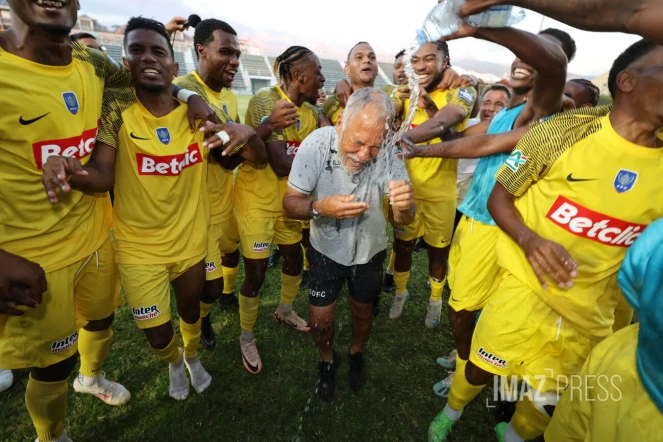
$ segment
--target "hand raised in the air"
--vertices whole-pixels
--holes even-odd
[[[411,183],[405,180],[399,180],[389,182],[389,199],[391,206],[394,211],[399,211],[403,212],[411,209],[415,204],[413,188],[412,189]]]
[[[0,249],[0,314],[5,314],[19,316],[24,314],[24,312],[15,308],[18,306],[26,306],[31,308],[35,308],[41,303],[42,297],[42,293],[47,290],[47,285],[44,271],[39,265],[23,258]]]
[[[269,117],[271,130],[281,130],[293,125],[299,116],[295,104],[284,99],[283,99],[276,102]]]
[[[545,280],[545,274],[561,288],[571,288],[574,284],[572,280],[578,276],[577,269],[578,265],[564,248],[560,244],[544,239],[536,234],[523,244],[523,249],[527,258],[543,288],[547,290],[547,284]]]
[[[57,156],[50,156],[42,168],[42,182],[50,202],[54,204],[58,203],[57,194],[57,189],[59,188],[64,192],[72,191],[69,182],[74,175],[87,176],[88,172],[84,170],[81,162],[77,159],[69,157]]]

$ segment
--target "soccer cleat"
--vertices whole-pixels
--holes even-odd
[[[452,431],[453,426],[455,425],[457,421],[452,419],[445,414],[444,410],[442,410],[431,423],[428,430],[428,442],[445,442]]]
[[[233,293],[227,294],[223,293],[219,299],[219,303],[222,309],[230,309],[239,310],[239,302],[237,298]]]
[[[448,356],[444,357],[437,358],[436,363],[446,369],[451,370],[455,370],[456,364],[457,353],[458,353],[456,349],[454,349]]]
[[[390,293],[394,291],[395,289],[394,275],[386,273],[384,279],[384,281],[382,287],[382,291],[386,293]]]
[[[425,327],[429,329],[433,329],[439,325],[441,314],[442,304],[442,300],[436,301],[429,300],[427,311],[425,318]]]
[[[451,371],[448,377],[435,384],[433,387],[433,392],[439,397],[446,399],[448,397],[454,377],[455,372]]]
[[[349,355],[349,383],[352,389],[356,391],[360,390],[364,385],[366,380],[365,365],[362,352],[358,352],[353,355]]]
[[[256,340],[254,339],[250,341],[243,341],[240,337],[240,344],[242,356],[243,364],[246,370],[250,373],[255,375],[259,374],[262,370],[262,364],[260,356],[257,349]]]
[[[284,315],[279,315],[276,311],[273,315],[275,323],[290,325],[289,326],[298,331],[305,332],[309,332],[311,328],[305,320],[300,317],[293,309],[290,312]]]
[[[211,322],[211,313],[207,316],[202,318],[201,323],[201,337],[200,341],[204,348],[208,350],[214,350],[216,342],[215,335]]]
[[[65,429],[60,437],[51,441],[42,441],[38,438],[35,439],[35,442],[71,442],[73,441],[69,438]]]
[[[318,369],[319,370],[316,388],[316,393],[320,399],[329,402],[333,399],[336,387],[336,372],[340,363],[340,354],[333,350],[333,358],[331,362],[320,361]]]
[[[189,394],[189,382],[186,375],[186,370],[183,362],[184,358],[182,349],[180,347],[179,351],[180,357],[178,361],[174,363],[169,363],[169,396],[177,400],[185,400]]]
[[[310,282],[310,276],[309,271],[305,270],[302,273],[299,290],[301,291],[310,289],[309,288]]]
[[[272,253],[269,258],[267,267],[268,269],[273,268],[277,266],[281,255],[280,251],[277,247]]]
[[[12,386],[14,377],[13,376],[13,372],[10,370],[4,370],[0,369],[0,392],[2,392],[6,390]]]
[[[79,375],[74,382],[73,386],[75,391],[79,393],[86,393],[94,395],[109,405],[121,405],[127,403],[131,397],[130,393],[125,387],[120,384],[107,380],[104,373],[103,373],[95,377],[92,385],[84,385],[82,382],[84,376],[80,374]]]
[[[191,384],[198,394],[202,393],[210,386],[212,379],[211,375],[205,370],[197,356],[191,358],[184,357],[184,362],[186,367],[189,372],[191,379]]]
[[[494,429],[498,442],[504,442],[506,441],[505,436],[505,432],[508,425],[508,423],[506,422],[502,422],[497,424],[494,428]]]
[[[396,294],[393,299],[391,308],[390,309],[389,317],[393,320],[398,319],[402,314],[405,301],[409,298],[409,293],[408,291],[403,295]]]

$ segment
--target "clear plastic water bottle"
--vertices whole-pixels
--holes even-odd
[[[526,14],[524,9],[508,5],[500,5],[492,7],[482,13],[470,16],[466,19],[459,17],[459,11],[465,0],[446,0],[434,7],[427,16],[421,29],[417,30],[417,35],[416,39],[420,45],[424,44],[431,41],[436,41],[445,36],[450,35],[458,31],[463,24],[467,23],[477,27],[488,27],[495,28],[512,26],[518,23],[524,19]]]

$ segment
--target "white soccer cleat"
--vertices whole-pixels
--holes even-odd
[[[115,406],[125,404],[130,400],[131,394],[125,387],[118,383],[106,380],[104,372],[103,373],[93,378],[93,383],[89,385],[85,382],[85,377],[81,374],[75,379],[73,386],[75,391],[79,393],[86,393],[91,394],[97,397],[107,404]]]
[[[64,430],[61,436],[54,440],[50,441],[42,441],[38,438],[35,439],[35,442],[73,442],[68,436],[66,430]]]
[[[184,358],[182,353],[182,349],[179,349],[180,353],[180,359],[175,363],[169,363],[169,395],[176,400],[185,400],[189,394],[189,382],[186,375],[186,371],[184,363]]]
[[[458,353],[456,349],[454,349],[448,356],[444,357],[440,357],[436,359],[437,364],[448,370],[455,370],[456,364],[457,355]]]
[[[255,338],[249,341],[242,340],[240,337],[240,346],[242,354],[243,364],[246,370],[250,373],[255,375],[259,374],[262,370],[262,364],[260,356],[257,347]]]
[[[434,329],[439,323],[441,315],[442,304],[442,300],[436,301],[429,300],[427,311],[425,318],[425,327],[429,329]]]
[[[435,384],[433,387],[433,390],[436,395],[442,398],[448,398],[453,380],[454,379],[455,371],[451,371],[448,376],[448,377]]]
[[[409,298],[409,291],[402,295],[396,294],[393,299],[392,305],[390,309],[389,316],[392,320],[398,319],[402,314],[404,306],[405,301]]]
[[[191,384],[198,394],[203,393],[210,385],[212,381],[211,375],[205,370],[197,355],[193,358],[189,358],[185,357],[184,362],[189,372],[191,379]]]
[[[6,390],[12,386],[14,377],[13,376],[13,372],[10,370],[4,370],[0,369],[0,392],[2,392]]]

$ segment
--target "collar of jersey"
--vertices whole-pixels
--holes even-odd
[[[205,90],[207,93],[214,97],[218,99],[220,99],[222,94],[223,94],[223,87],[220,92],[216,92],[210,88],[209,87],[201,78],[197,72],[198,71],[192,71],[191,74],[196,82],[200,84]]]
[[[72,62],[64,66],[54,66],[37,63],[10,53],[0,46],[0,62],[4,58],[12,63],[24,66],[34,71],[48,72],[49,75],[65,77],[71,75],[74,69],[74,64],[76,59],[72,51]]]

